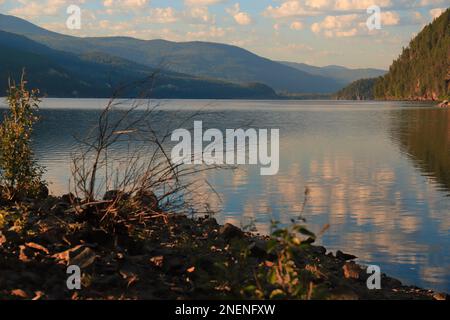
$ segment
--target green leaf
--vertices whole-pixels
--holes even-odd
[[[267,250],[269,253],[273,252],[276,248],[278,244],[278,241],[274,240],[276,239],[272,239],[267,242]]]
[[[303,226],[298,225],[293,227],[294,231],[295,231],[301,234],[312,237],[312,238],[316,238],[316,235],[312,232],[307,229]]]
[[[272,300],[278,299],[282,299],[286,297],[286,294],[280,289],[275,289],[277,290],[273,290],[270,295],[269,299],[274,299]]]

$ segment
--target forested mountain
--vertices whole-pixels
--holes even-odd
[[[151,40],[147,41],[126,37],[105,37],[81,38],[64,35],[46,30],[19,18],[4,15],[0,15],[0,30],[20,34],[54,49],[79,54],[89,53],[94,51],[129,60],[144,66],[156,68],[160,67],[175,72],[239,83],[247,83],[256,82],[265,84],[280,92],[303,93],[332,93],[343,87],[342,83],[331,78],[311,74],[283,64],[259,56],[238,47],[224,44],[203,42],[187,42],[179,43],[162,40]]]
[[[362,96],[367,97],[373,96],[376,99],[409,100],[441,100],[450,98],[450,7],[443,14],[428,25],[412,40],[407,48],[404,48],[402,53],[397,60],[394,61],[386,75],[380,78],[361,81],[352,84],[337,93],[338,99],[355,99]]]
[[[365,79],[378,77],[386,74],[388,71],[372,68],[352,69],[340,66],[334,65],[327,66],[323,67],[319,67],[306,64],[302,63],[296,63],[292,62],[282,61],[281,63],[311,74],[329,78],[333,79],[344,86],[361,79]]]
[[[450,82],[448,77],[450,73],[450,7],[438,18],[424,28],[410,43],[409,47],[404,49],[401,55],[391,66],[388,74],[376,82],[374,93],[377,98],[388,99],[416,99],[435,100],[450,96]]]
[[[155,78],[145,86],[152,89],[152,98],[208,98],[215,99],[236,98],[265,99],[276,98],[276,94],[270,87],[260,84],[237,84],[218,80],[202,78],[173,72],[161,71],[120,58],[101,53],[94,52],[78,55],[66,52],[55,50],[19,35],[0,31],[0,85],[1,95],[6,91],[8,77],[18,78],[25,67],[31,87],[39,87],[42,94],[54,97],[110,97],[117,87],[144,79],[155,74]],[[133,89],[121,91],[122,96],[136,96],[145,88],[137,86]]]
[[[336,98],[340,100],[374,100],[374,88],[377,78],[373,78],[371,79],[363,79],[355,81],[345,88],[336,93]]]

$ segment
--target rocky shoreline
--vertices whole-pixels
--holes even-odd
[[[181,300],[214,299],[253,299],[247,289],[255,283],[255,270],[263,271],[277,263],[277,252],[267,250],[268,244],[274,239],[245,232],[229,223],[221,227],[213,217],[194,219],[184,216],[153,211],[112,234],[74,213],[69,197],[50,197],[24,204],[0,203],[0,300],[109,299],[177,299]],[[328,252],[324,247],[315,246],[308,242],[291,251],[297,274],[306,271],[311,275],[310,286],[320,289],[320,295],[308,297],[312,299],[335,299],[339,300],[376,299],[448,300],[448,295],[404,285],[399,281],[383,274],[381,282],[382,290],[368,290],[366,285],[367,275],[366,268],[353,261],[356,257],[339,251],[335,254]],[[81,290],[69,290],[66,284],[68,265],[79,265],[82,271]]]

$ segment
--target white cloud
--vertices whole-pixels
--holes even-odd
[[[172,7],[168,7],[166,8],[152,8],[150,11],[149,21],[151,22],[160,23],[172,23],[177,21],[178,19],[176,12]]]
[[[446,9],[444,8],[436,8],[431,10],[429,11],[431,12],[429,12],[432,18],[435,19],[439,17]]]
[[[226,34],[227,33],[225,29],[220,27],[212,26],[208,28],[203,30],[197,31],[191,31],[186,34],[186,37],[190,40],[203,40],[208,39],[223,38]]]
[[[328,9],[333,6],[334,1],[332,0],[306,0],[305,2],[305,6],[316,9]]]
[[[29,18],[38,17],[44,15],[50,16],[59,14],[62,9],[68,6],[68,1],[64,0],[48,0],[44,3],[36,1],[23,0],[19,2],[23,5],[18,7],[17,7],[9,11],[9,13],[16,16],[20,16],[25,18]],[[81,3],[85,1],[77,1]]]
[[[400,17],[398,13],[391,11],[387,11],[385,12],[381,12],[381,15],[382,25],[392,26],[393,25],[398,25],[400,21]]]
[[[119,34],[126,32],[132,28],[132,27],[133,26],[128,23],[123,22],[121,23],[114,23],[110,21],[106,20],[100,20],[98,23],[98,27],[102,28],[101,29],[110,33]]]
[[[274,18],[280,18],[300,16],[305,16],[316,15],[319,13],[316,11],[310,11],[305,8],[299,1],[295,0],[290,0],[288,1],[284,1],[279,7],[268,6],[264,12],[264,15]]]
[[[328,38],[337,37],[352,37],[365,34],[371,34],[366,25],[366,15],[355,14],[339,15],[333,15],[327,16],[321,21],[311,24],[311,31],[316,34],[321,34]],[[392,26],[400,24],[400,17],[398,13],[390,11],[381,12],[382,26]]]
[[[217,4],[225,1],[223,0],[186,0],[184,1],[187,6],[207,6]]]
[[[282,18],[301,16],[314,16],[324,14],[329,14],[333,12],[354,12],[364,10],[364,11],[372,5],[376,5],[382,8],[393,6],[391,0],[307,0],[303,1],[299,0],[284,0],[280,5],[275,7],[271,5],[266,8],[263,15],[277,19]]]
[[[234,18],[235,22],[239,24],[240,25],[247,25],[251,24],[252,20],[249,14],[246,13],[241,11],[239,2],[238,4],[237,2],[232,8],[227,9],[227,12]]]
[[[103,3],[104,7],[111,9],[127,8],[128,9],[141,9],[149,5],[149,0],[104,0]]]
[[[291,23],[290,28],[290,29],[295,30],[302,30],[303,28],[304,27],[302,22],[298,21],[295,21]]]
[[[421,0],[420,3],[421,6],[430,6],[439,5],[443,3],[448,0]]]
[[[311,29],[315,34],[322,34],[327,37],[349,37],[357,35],[358,31],[357,26],[359,26],[358,20],[359,16],[356,14],[349,14],[351,15],[331,16],[327,16],[323,21],[312,24]]]
[[[354,10],[365,10],[371,6],[376,5],[382,8],[384,7],[388,7],[392,5],[392,2],[389,0],[337,0],[335,3],[334,8],[337,10],[349,11]]]
[[[214,24],[215,22],[215,18],[209,11],[208,7],[192,7],[185,11],[185,17],[186,17],[190,20],[192,20],[197,23],[199,22],[204,23],[210,23]]]

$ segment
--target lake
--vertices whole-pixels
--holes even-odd
[[[301,215],[307,220],[306,225],[317,233],[325,224],[331,226],[318,241],[330,250],[341,250],[358,256],[361,263],[379,265],[384,273],[398,278],[408,284],[450,292],[450,111],[416,103],[310,101],[179,101],[158,101],[161,110],[157,121],[161,127],[166,127],[165,120],[192,115],[191,127],[194,120],[202,120],[205,127],[223,129],[245,127],[280,129],[280,170],[276,176],[261,176],[258,166],[244,166],[235,171],[227,170],[202,174],[221,196],[211,198],[211,207],[220,210],[216,218],[222,223],[229,222],[239,226],[253,225],[260,233],[269,234],[272,219],[286,225]],[[51,192],[55,194],[67,193],[70,174],[70,155],[74,145],[74,135],[82,135],[94,124],[100,108],[106,104],[105,100],[47,99],[43,102],[40,113],[41,119],[34,136],[35,150],[40,162],[48,169],[45,177],[50,183]],[[306,187],[309,191],[308,201],[303,209]]]

